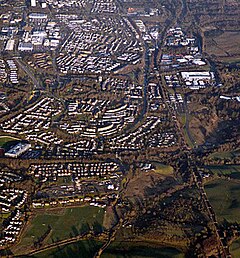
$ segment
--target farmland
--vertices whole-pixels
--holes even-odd
[[[239,183],[234,182],[221,179],[217,179],[206,184],[205,187],[206,192],[210,202],[214,209],[218,218],[222,221],[225,219],[229,220],[227,221],[235,222],[235,221],[239,222],[240,220],[239,213],[240,215],[240,188]]]
[[[145,243],[133,243],[119,242],[115,242],[103,253],[102,257],[105,258],[125,258],[129,257],[134,258],[152,258],[156,257],[173,258],[183,258],[184,256],[180,251],[174,248],[166,247],[160,247],[156,248],[149,246]]]
[[[232,179],[240,179],[240,165],[222,165],[220,166],[206,166],[207,169],[212,173],[216,175],[222,176],[226,176],[231,178]]]
[[[211,153],[213,154],[209,155],[209,158],[216,159],[229,159],[237,157],[240,155],[240,151],[238,148],[237,150],[223,152],[219,152]]]
[[[41,252],[35,255],[34,255],[30,257],[37,258],[56,258],[54,257],[63,258],[77,257],[86,258],[93,257],[94,254],[98,249],[101,245],[101,243],[93,240],[83,240],[85,241],[80,241],[70,244],[65,245],[61,247],[51,249],[47,251]]]
[[[25,232],[20,242],[21,249],[20,251],[17,247],[15,251],[18,253],[23,251],[27,248],[33,246],[35,241],[36,241],[46,233],[49,227],[51,227],[51,230],[47,237],[43,240],[44,244],[49,244],[85,233],[92,229],[95,231],[100,230],[103,219],[104,210],[99,208],[93,207],[79,207],[77,208],[57,209],[47,210],[37,213],[31,221],[29,226]]]
[[[239,239],[235,241],[234,241],[230,247],[230,251],[232,255],[233,258],[238,258],[240,255],[240,239]]]

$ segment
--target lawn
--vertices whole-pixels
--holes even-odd
[[[213,166],[206,166],[207,169],[214,174],[228,176],[233,179],[240,179],[240,165],[217,165]]]
[[[166,247],[151,247],[146,245],[146,243],[136,243],[132,242],[127,243],[125,242],[119,243],[115,242],[107,248],[101,256],[101,258],[156,258],[154,257],[163,258],[181,258],[185,257],[183,253],[180,251],[174,248]]]
[[[217,216],[220,220],[227,219],[228,221],[235,222],[235,221],[240,222],[240,184],[235,182],[221,179],[217,179],[206,184],[205,187],[206,192],[210,202],[213,207],[215,212]]]
[[[172,166],[168,165],[165,165],[161,163],[155,161],[150,163],[155,167],[154,171],[157,173],[165,175],[172,175],[174,170]]]
[[[232,245],[230,247],[230,252],[232,256],[232,258],[239,258],[240,256],[240,238],[238,239],[232,243]]]
[[[51,243],[79,235],[80,234],[89,231],[89,228],[95,231],[101,231],[103,222],[104,210],[100,208],[89,206],[86,207],[83,207],[59,209],[52,209],[46,210],[42,213],[38,212],[31,222],[29,227],[22,237],[21,241],[16,250],[18,254],[21,249],[22,252],[26,248],[33,246],[33,243],[36,241],[47,232],[49,225],[52,229],[50,233],[43,242],[51,245]]]
[[[47,251],[42,252],[35,255],[30,256],[30,257],[35,258],[84,258],[90,258],[94,256],[94,255],[99,249],[102,245],[100,242],[97,242],[93,240],[84,240],[73,243],[65,245],[60,247],[51,249]]]

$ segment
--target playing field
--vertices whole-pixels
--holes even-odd
[[[233,179],[240,179],[240,165],[222,165],[218,166],[219,165],[215,166],[206,166],[206,168],[210,170],[213,174],[222,175],[228,176]]]
[[[210,202],[214,209],[218,218],[218,219],[223,220],[224,218],[228,220],[228,221],[235,222],[235,221],[240,222],[240,184],[236,182],[220,179],[209,182],[205,185],[205,189]]]
[[[98,231],[98,232],[102,230],[102,225],[104,213],[104,210],[100,208],[89,206],[85,207],[80,207],[60,209],[56,209],[46,210],[41,213],[40,212],[34,217],[26,231],[23,235],[20,243],[17,249],[17,253],[22,253],[25,247],[26,249],[34,245],[32,244],[45,234],[48,230],[49,226],[51,227],[50,233],[45,237],[44,242],[46,244],[50,244],[61,240],[70,238],[87,232],[90,230]]]

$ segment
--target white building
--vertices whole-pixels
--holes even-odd
[[[31,7],[36,7],[36,0],[31,0]]]
[[[24,42],[20,42],[18,47],[18,51],[32,51],[33,50],[33,46],[32,43]]]

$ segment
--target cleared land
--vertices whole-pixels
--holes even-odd
[[[222,165],[220,166],[206,166],[206,167],[211,173],[216,174],[220,176],[227,176],[233,179],[239,179],[240,181],[240,165]]]
[[[227,219],[228,221],[233,222],[240,222],[240,184],[235,182],[221,179],[220,179],[209,182],[205,185],[205,189],[210,202],[212,205],[216,213],[217,217],[221,220]]]
[[[66,209],[53,209],[47,210],[40,212],[34,217],[26,231],[23,235],[19,245],[18,244],[17,249],[12,251],[16,253],[21,253],[32,247],[37,240],[45,234],[48,230],[49,226],[51,227],[51,231],[44,239],[43,243],[50,244],[61,240],[70,238],[87,232],[91,229],[95,231],[101,230],[103,219],[104,214],[104,210],[100,208],[89,206],[91,207],[64,208]]]

